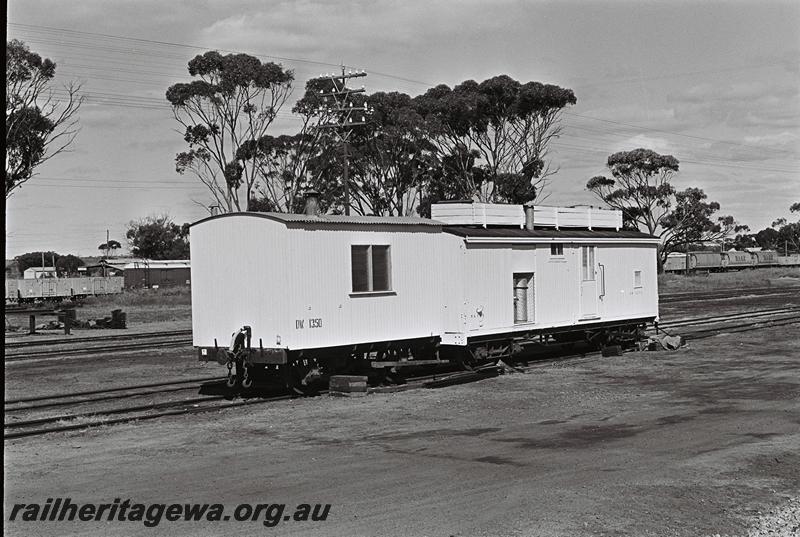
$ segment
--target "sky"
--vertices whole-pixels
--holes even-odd
[[[127,223],[151,215],[169,214],[178,224],[206,217],[211,198],[197,179],[175,173],[174,156],[185,148],[181,133],[164,96],[169,85],[190,81],[186,62],[208,50],[244,52],[295,70],[295,100],[309,78],[336,71],[339,65],[367,70],[366,91],[399,91],[415,96],[440,83],[450,85],[506,74],[521,82],[536,81],[572,88],[578,101],[562,114],[563,135],[551,146],[552,164],[560,169],[550,183],[546,205],[600,204],[584,187],[589,177],[609,173],[604,163],[611,153],[643,147],[675,156],[681,165],[672,182],[679,189],[698,187],[721,205],[720,214],[729,214],[756,231],[789,214],[789,205],[800,200],[800,1],[601,1],[473,0],[249,1],[9,0],[7,37],[22,40],[34,51],[57,62],[57,86],[78,80],[86,99],[80,111],[81,130],[70,152],[58,156],[37,169],[37,175],[7,200],[6,259],[30,251],[53,250],[63,254],[96,255],[107,234],[124,244]],[[298,120],[292,117],[290,101],[270,128],[273,134],[297,132]]]

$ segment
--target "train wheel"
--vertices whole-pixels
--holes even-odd
[[[467,371],[473,371],[478,362],[477,358],[472,350],[466,347],[462,348],[454,349],[449,349],[446,351],[441,351],[440,354],[441,358],[447,360],[456,365],[460,368]]]
[[[320,368],[316,360],[312,358],[299,358],[290,359],[288,363],[282,367],[284,383],[287,389],[291,392],[298,395],[313,395],[319,392],[319,382],[321,378]]]

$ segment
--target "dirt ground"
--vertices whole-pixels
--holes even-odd
[[[745,535],[760,515],[800,495],[800,354],[800,325],[701,339],[676,352],[632,353],[582,364],[508,375],[469,385],[349,398],[319,397],[46,437],[5,441],[6,535],[287,535],[576,536],[593,535],[680,536]],[[327,521],[282,521],[271,529],[259,521],[163,522],[149,529],[140,522],[8,522],[9,509],[16,503],[43,502],[54,497],[69,497],[74,502],[112,503],[116,497],[143,503],[221,502],[229,514],[241,503],[285,503],[289,512],[298,504],[332,504]]]

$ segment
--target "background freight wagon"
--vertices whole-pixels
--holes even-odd
[[[48,278],[26,279],[5,279],[5,295],[7,303],[19,303],[45,301],[57,301],[109,294],[122,293],[123,277],[80,277],[76,278]]]
[[[118,274],[124,278],[124,285],[125,289],[144,288],[152,288],[190,285],[191,275],[190,260],[154,260],[139,258],[116,258],[114,259],[104,260],[98,265],[91,268],[109,273]]]

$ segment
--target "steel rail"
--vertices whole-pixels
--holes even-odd
[[[183,330],[148,332],[125,334],[120,334],[100,335],[96,337],[81,337],[58,339],[53,338],[47,339],[19,341],[6,342],[6,348],[24,348],[37,346],[60,345],[67,345],[81,343],[101,342],[119,340],[130,340],[151,338],[155,337],[160,338],[186,336],[192,336],[192,329],[185,329]]]
[[[292,399],[299,396],[290,394],[280,395],[222,404],[201,405],[209,402],[213,403],[222,400],[228,400],[228,396],[212,396],[157,403],[124,408],[116,408],[86,413],[79,413],[41,418],[4,424],[6,429],[19,429],[39,425],[49,425],[62,421],[70,421],[83,418],[93,418],[130,413],[141,413],[136,415],[78,423],[69,423],[55,426],[8,432],[4,432],[4,439],[10,439],[41,435],[58,432],[64,432],[100,426],[154,419],[162,417],[207,412],[242,406],[267,403]],[[441,373],[408,378],[408,383],[402,386],[406,389],[420,385],[424,382],[442,376]],[[320,390],[317,395],[328,394],[330,390]],[[158,410],[154,413],[144,413],[152,410]]]
[[[17,438],[44,435],[45,434],[91,428],[99,426],[150,420],[164,417],[199,413],[257,404],[261,404],[291,399],[292,395],[282,395],[263,399],[233,402],[226,404],[203,406],[196,406],[180,408],[174,408],[153,413],[122,417],[83,423],[77,423],[20,431],[4,432],[4,440]],[[179,406],[189,404],[184,402],[175,402],[172,406]],[[76,415],[71,419],[78,419],[84,415]],[[104,414],[95,414],[99,416]]]
[[[187,385],[179,386],[173,385],[172,387],[168,387],[149,389],[145,390],[85,397],[81,399],[57,400],[53,400],[49,402],[37,403],[25,406],[5,407],[4,411],[6,414],[46,408],[73,406],[103,401],[118,400],[129,398],[151,395],[156,395],[189,390],[198,390],[197,385]],[[218,378],[214,379],[220,382],[226,380]]]
[[[168,340],[148,341],[144,342],[115,345],[95,346],[79,348],[55,349],[45,349],[7,354],[5,356],[5,362],[16,362],[55,357],[65,357],[86,356],[101,353],[120,351],[128,351],[147,350],[157,348],[172,348],[186,346],[191,346],[193,340],[189,339],[177,340],[170,339]]]
[[[679,319],[672,319],[658,324],[659,328],[663,327],[686,326],[694,324],[723,322],[728,320],[742,318],[752,318],[771,315],[800,312],[800,306],[795,307],[789,307],[777,308],[769,310],[759,310],[751,312],[739,312],[723,315],[708,317],[695,317]]]
[[[4,433],[4,438],[9,439],[82,429],[105,425],[153,419],[161,417],[206,412],[241,406],[291,399],[294,395],[283,395],[261,399],[235,402],[227,404],[196,405],[229,399],[225,396],[214,396],[156,403],[124,408],[117,408],[86,413],[55,416],[7,424],[6,429],[20,429],[34,425],[48,425],[62,421],[134,413],[140,413],[135,415],[87,422],[70,424]],[[687,340],[702,339],[730,331],[738,332],[794,324],[800,321],[800,314],[767,319],[757,319],[750,322],[723,326],[690,332],[685,335]],[[595,351],[589,353],[582,353],[578,356],[536,360],[518,369],[522,371],[552,367],[564,367],[595,360],[600,353]],[[443,386],[480,380],[487,377],[489,373],[467,372],[443,377],[438,381],[428,382],[429,387]],[[410,380],[417,384],[422,379],[440,376],[440,373]],[[735,322],[746,319],[737,313],[736,319],[729,319]],[[320,395],[328,390],[320,390]]]
[[[695,302],[707,300],[718,300],[731,298],[744,297],[752,295],[760,297],[773,295],[800,294],[800,286],[789,286],[785,287],[774,287],[748,288],[732,290],[721,290],[715,291],[693,292],[667,293],[659,295],[659,303],[664,304],[683,302]]]

